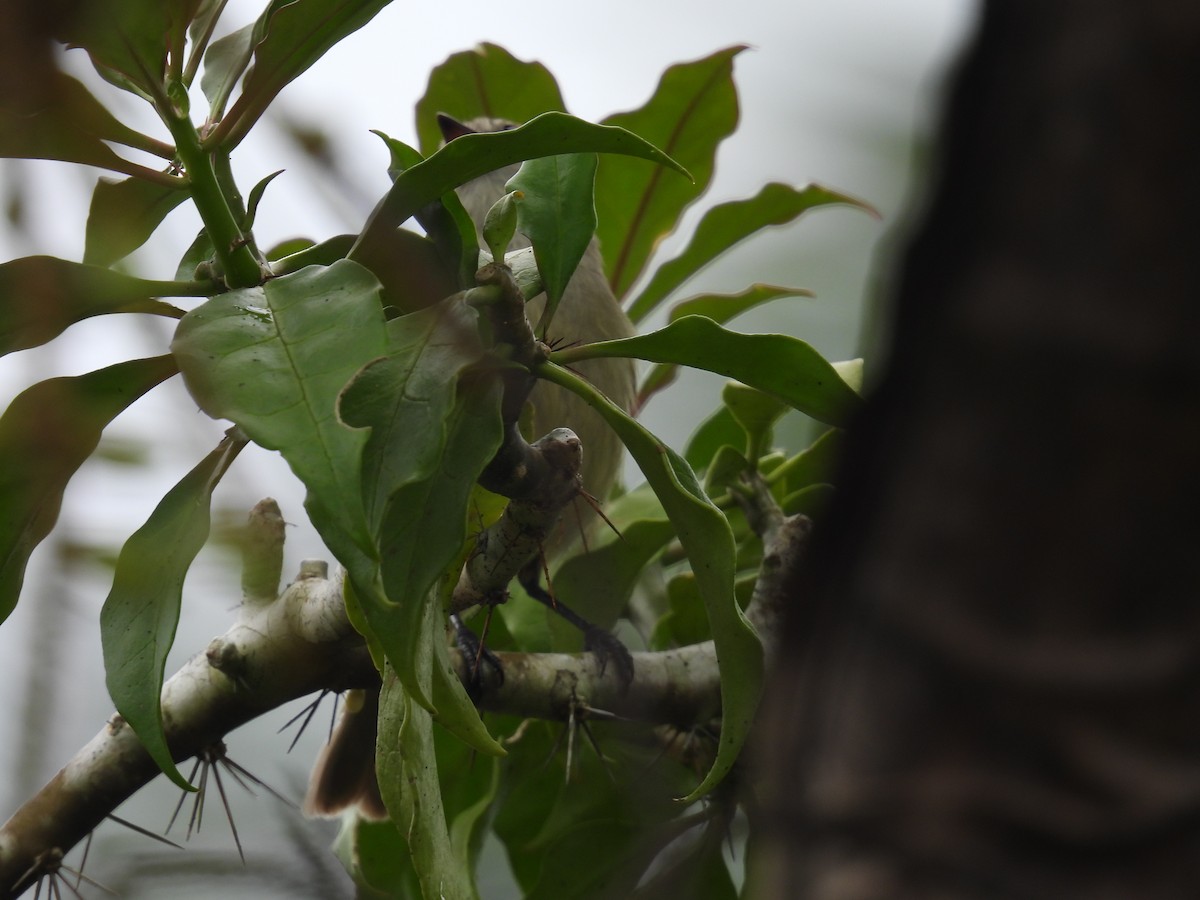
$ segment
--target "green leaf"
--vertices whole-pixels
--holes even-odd
[[[85,235],[84,262],[94,265],[107,266],[126,256],[145,242],[171,211],[190,196],[186,190],[130,177],[120,181],[101,177],[98,182],[91,199]]]
[[[585,345],[550,354],[552,360],[563,365],[586,359],[606,357],[632,357],[653,362],[684,365],[725,375],[780,399],[802,412],[828,424],[843,426],[861,403],[861,398],[811,346],[798,339],[782,334],[742,334],[724,329],[711,320],[700,316],[688,316],[654,332],[629,338]]]
[[[722,726],[716,759],[701,783],[684,800],[691,802],[714,788],[736,761],[753,722],[762,689],[763,670],[762,649],[759,639],[738,606],[734,595],[735,549],[732,531],[724,515],[703,492],[687,462],[584,380],[549,362],[538,369],[537,374],[576,393],[601,414],[629,450],[663,506],[690,561],[709,618],[721,672]]]
[[[539,116],[521,127],[505,131],[469,134],[452,141],[420,163],[400,174],[387,194],[373,212],[351,257],[355,257],[418,212],[424,206],[464,183],[499,168],[529,159],[566,153],[598,152],[631,155],[650,160],[687,176],[686,170],[656,148],[624,129],[593,124],[561,113],[551,112]]]
[[[833,428],[820,436],[810,447],[786,461],[767,476],[768,483],[774,488],[781,486],[785,492],[791,493],[815,484],[831,482],[839,458],[844,446],[844,432]]]
[[[357,885],[362,885],[395,900],[422,900],[421,888],[406,847],[396,825],[390,820],[379,822],[371,821],[359,816],[344,816],[342,826],[333,846],[334,852]]]
[[[154,299],[165,285],[145,281],[103,268],[75,263],[48,256],[36,256],[14,260],[0,265],[0,296],[5,300],[0,306],[0,355],[42,344],[54,338],[72,324],[95,315],[140,312],[177,318],[183,315],[182,310]]]
[[[765,227],[789,223],[807,211],[820,206],[841,204],[854,206],[875,215],[875,211],[863,201],[818,185],[809,185],[800,190],[775,181],[764,186],[754,198],[716,205],[705,213],[687,246],[678,256],[659,267],[650,281],[629,307],[629,315],[636,323],[651,312],[676,288],[726,250]]]
[[[376,755],[380,786],[385,803],[403,833],[424,897],[445,897],[466,900],[477,896],[471,872],[461,864],[447,828],[433,738],[433,722],[429,712],[407,694],[397,678],[385,676],[383,688]]]
[[[640,109],[607,117],[604,124],[619,125],[639,135],[672,156],[691,172],[694,183],[664,176],[663,171],[628,159],[606,158],[601,162],[597,180],[598,233],[612,290],[621,299],[637,279],[660,240],[675,228],[683,211],[705,191],[711,182],[716,151],[721,141],[735,129],[739,115],[737,96],[732,77],[733,60],[745,47],[740,45],[727,48],[699,60],[670,67],[663,75],[653,97]]]
[[[201,79],[202,90],[210,105],[210,118],[215,121],[223,115],[230,95],[251,61],[256,25],[251,23],[213,42],[204,55],[204,69]]]
[[[258,207],[268,185],[278,176],[282,174],[284,170],[277,170],[261,179],[251,190],[246,201],[246,220],[241,224],[242,230],[248,232],[253,229]]]
[[[419,702],[449,717],[447,727],[475,729],[476,713],[461,708],[466,696],[445,675],[444,666],[437,666],[437,683],[453,705],[448,711],[436,706],[428,680],[435,652],[432,640],[421,624],[432,607],[441,615],[441,605],[431,595],[432,588],[459,556],[466,538],[468,500],[477,477],[498,448],[501,438],[498,386],[461,383],[458,374],[478,348],[473,334],[462,331],[473,313],[456,298],[436,309],[394,321],[393,355],[366,367],[344,392],[340,407],[343,420],[356,427],[370,427],[371,434],[363,455],[363,501],[370,523],[379,536],[384,598],[376,595],[359,598],[367,620],[408,692]]]
[[[91,0],[72,9],[71,14],[58,17],[55,37],[66,44],[85,48],[98,70],[112,69],[124,79],[108,79],[123,87],[120,81],[126,80],[145,94],[151,94],[162,85],[166,70],[165,66],[170,36],[175,35],[180,39],[195,15],[201,0]]]
[[[727,382],[722,391],[722,400],[746,433],[745,455],[751,466],[769,450],[772,442],[774,425],[788,411],[788,406],[776,396],[766,394],[737,382]]]
[[[284,87],[305,71],[342,39],[366,25],[390,0],[273,0],[255,22],[253,37],[253,64],[243,82],[242,92],[215,132],[214,141],[228,151],[236,146]]]
[[[625,608],[645,568],[675,536],[674,525],[664,517],[656,519],[645,519],[619,525],[620,537],[608,532],[600,532],[599,540],[592,542],[587,552],[576,555],[565,561],[554,574],[553,582],[556,595],[595,625],[608,629],[612,627]]]
[[[475,286],[474,275],[479,266],[479,248],[475,225],[455,192],[450,191],[415,212],[417,220],[436,249],[446,271],[451,274],[452,287],[438,297],[445,296],[457,290]],[[388,173],[393,182],[402,173],[423,161],[421,154],[410,146],[379,131],[374,130],[389,149],[390,161]],[[410,311],[421,307],[409,306],[400,308]],[[412,281],[411,274],[405,280]]]
[[[369,271],[346,260],[325,268],[313,266],[255,287],[226,292],[191,311],[181,320],[172,347],[192,396],[209,415],[234,421],[260,446],[280,451],[307,489],[306,507],[314,525],[344,565],[354,551],[371,554],[373,546],[361,504],[360,458],[368,435],[345,426],[336,417],[336,401],[341,390],[361,366],[386,352],[386,337],[377,281]]]
[[[723,324],[751,308],[780,297],[789,296],[813,296],[812,292],[804,289],[779,287],[762,284],[756,284],[739,293],[731,295],[711,294],[699,295],[680,301],[670,311],[667,321],[675,321],[688,315],[701,315]],[[636,408],[641,410],[653,395],[663,390],[676,380],[679,367],[665,364],[657,364],[644,378],[638,389]]]
[[[150,140],[117,120],[79,81],[56,71],[51,77],[24,94],[5,97],[0,110],[0,157],[51,159],[92,165],[112,170],[128,172],[132,164],[121,159],[105,142],[109,141],[136,146],[145,146]]]
[[[416,123],[420,147],[427,157],[442,145],[442,135],[436,120],[438,112],[448,113],[462,121],[482,116],[505,119],[518,123],[525,122],[547,111],[566,111],[557,82],[547,68],[540,63],[519,60],[497,45],[485,42],[470,50],[456,53],[432,70],[425,94],[416,105]]]
[[[66,483],[97,447],[102,430],[133,401],[176,372],[174,360],[168,356],[128,361],[80,376],[56,378],[36,384],[18,395],[0,418],[0,546],[0,622],[7,618],[17,603],[30,553],[55,525]]]
[[[694,296],[680,301],[672,307],[667,321],[675,321],[690,315],[700,315],[711,319],[719,324],[724,324],[746,311],[765,303],[783,297],[813,297],[814,295],[809,289],[793,288],[757,283],[736,294],[706,294]]]
[[[722,406],[699,425],[691,437],[684,454],[689,464],[697,471],[705,469],[711,462],[720,448],[725,445],[735,446],[741,444],[742,430],[726,406]]]
[[[127,540],[119,555],[112,587],[101,611],[100,624],[108,690],[117,708],[161,770],[181,788],[192,789],[175,767],[164,729],[160,702],[166,657],[174,641],[186,572],[209,536],[211,493],[244,444],[226,439],[164,496],[145,524]]]
[[[547,296],[547,304],[538,327],[543,336],[570,279],[588,247],[596,228],[596,214],[593,194],[598,156],[594,152],[543,157],[526,161],[516,175],[506,184],[506,190],[524,193],[517,204],[518,227],[530,240]]]

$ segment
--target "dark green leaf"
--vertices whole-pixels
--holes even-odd
[[[717,146],[735,129],[739,114],[737,97],[732,78],[733,58],[745,48],[739,44],[693,62],[674,65],[665,72],[652,98],[640,109],[607,117],[604,123],[624,127],[662,149],[688,169],[695,181],[690,183],[633,160],[606,157],[601,163],[597,179],[598,233],[613,293],[622,299],[643,270],[659,241],[675,228],[684,209],[706,190],[711,180]]]
[[[284,170],[278,170],[265,177],[255,184],[247,198],[246,211],[246,221],[242,223],[242,230],[248,232],[253,229],[258,206],[261,201],[267,187],[276,177],[282,174]]]
[[[732,767],[749,732],[761,693],[763,672],[762,649],[757,635],[738,607],[734,595],[735,546],[728,521],[704,493],[686,461],[581,378],[550,364],[540,368],[538,374],[577,393],[604,417],[630,451],[663,506],[692,565],[716,643],[716,652],[721,670],[722,726],[716,759],[704,779],[686,798],[690,803],[713,788]]]
[[[820,206],[842,204],[854,206],[875,215],[875,211],[861,200],[817,185],[809,185],[800,190],[784,184],[773,182],[766,185],[751,199],[720,204],[709,209],[699,223],[689,243],[680,255],[659,267],[648,284],[629,307],[630,317],[637,323],[654,309],[676,288],[722,253],[747,237],[768,226],[785,224],[794,220],[807,211]]]
[[[55,524],[66,483],[97,446],[103,428],[129,404],[177,371],[171,356],[129,361],[76,377],[53,378],[30,387],[12,401],[0,420],[0,547],[0,622],[7,618],[18,600],[29,555]]]
[[[770,473],[767,479],[773,488],[782,487],[788,494],[814,484],[832,482],[837,461],[844,445],[844,432],[836,429],[832,429],[823,434],[807,449],[791,458]]]
[[[92,197],[86,228],[84,262],[100,266],[107,266],[126,256],[145,242],[172,210],[190,197],[186,190],[133,178],[118,181],[102,177],[98,181]]]
[[[131,164],[124,162],[106,145],[106,140],[142,147],[150,140],[121,123],[77,80],[56,71],[53,77],[32,87],[27,94],[5,97],[0,110],[0,157],[52,159],[87,164],[117,171],[128,171]]]
[[[313,266],[255,287],[225,293],[194,309],[181,320],[172,347],[192,396],[209,415],[234,421],[260,446],[280,451],[307,489],[306,506],[313,524],[344,565],[355,546],[368,555],[374,547],[361,505],[360,458],[368,435],[345,426],[336,417],[336,401],[341,390],[359,368],[386,352],[386,337],[377,281],[369,271],[346,260],[325,268]]]
[[[72,7],[69,13],[58,18],[56,37],[71,46],[84,47],[102,74],[107,67],[140,89],[140,93],[150,94],[163,83],[169,42],[173,35],[180,41],[201,0],[90,0]]]
[[[771,448],[774,425],[788,411],[788,406],[776,396],[769,395],[737,382],[729,382],[723,388],[722,399],[746,433],[745,455],[752,465]]]
[[[460,385],[458,373],[480,352],[473,328],[473,313],[456,298],[436,308],[393,321],[391,355],[366,367],[347,388],[340,403],[342,420],[356,427],[372,429],[363,456],[363,502],[370,525],[379,536],[384,595],[359,597],[365,616],[409,693],[425,706],[434,706],[427,680],[433,651],[429,635],[421,626],[430,607],[440,607],[430,590],[461,552],[466,536],[467,505],[475,480],[500,444],[499,396],[494,387]],[[441,687],[454,691],[448,681],[442,680]]]
[[[251,23],[213,42],[204,55],[204,71],[201,77],[201,87],[210,105],[210,116],[214,121],[221,118],[232,91],[250,63],[256,25]]]
[[[623,129],[592,124],[561,113],[551,112],[539,116],[521,127],[506,131],[470,134],[454,140],[423,161],[400,174],[386,196],[375,209],[363,232],[352,258],[380,241],[382,236],[402,224],[429,203],[464,183],[494,170],[523,160],[566,153],[596,152],[631,155],[650,160],[686,175],[686,171],[655,147]]]
[[[732,295],[709,294],[692,297],[679,302],[670,311],[668,321],[674,321],[689,315],[701,315],[723,324],[755,306],[783,296],[813,296],[809,290],[756,284],[739,293]],[[658,364],[648,373],[639,386],[637,398],[637,408],[641,410],[653,395],[663,390],[676,380],[679,367],[666,364]]]
[[[102,268],[85,265],[47,256],[38,256],[13,260],[0,266],[0,355],[39,345],[55,337],[72,324],[92,316],[110,313],[147,313],[177,318],[183,314],[181,310],[153,298],[163,286]]]
[[[744,473],[750,471],[750,465],[742,451],[733,446],[723,445],[719,449],[705,472],[705,480],[704,485],[706,492],[718,495],[726,491],[730,483]]]
[[[781,509],[788,515],[803,514],[813,518],[818,518],[828,506],[832,499],[835,489],[833,485],[825,484],[813,484],[788,495],[780,502]]]
[[[255,22],[253,37],[253,63],[243,82],[242,92],[217,130],[217,140],[227,151],[236,146],[283,88],[306,70],[342,39],[366,25],[390,0],[273,0]]]
[[[440,295],[436,299],[458,290],[474,286],[474,275],[479,265],[479,248],[475,225],[456,194],[451,190],[415,212],[415,216],[442,260],[442,268],[451,273],[457,273],[456,279],[449,282],[454,285]],[[413,148],[379,131],[372,131],[383,140],[389,149],[390,161],[388,173],[393,182],[402,173],[423,161],[421,154]],[[429,304],[419,306],[400,306],[406,311],[411,311]],[[363,259],[363,263],[374,269],[372,264]],[[412,279],[406,271],[406,281]]]
[[[703,470],[709,465],[721,446],[727,445],[734,446],[740,445],[742,438],[742,430],[727,408],[722,406],[700,425],[692,435],[685,450],[685,457],[694,470]]]
[[[675,536],[674,526],[664,517],[619,524],[620,538],[610,532],[600,532],[599,539],[590,544],[588,552],[576,555],[564,562],[554,574],[553,582],[556,595],[594,624],[610,629],[624,610],[646,566]]]
[[[517,203],[518,229],[530,239],[547,296],[546,308],[538,329],[543,335],[570,279],[588,247],[597,226],[593,193],[598,156],[594,153],[578,153],[537,158],[524,163],[516,175],[506,184],[506,190],[524,193]]]
[[[778,398],[804,413],[829,424],[844,425],[861,403],[860,397],[812,347],[796,338],[779,334],[742,334],[726,330],[711,320],[700,316],[688,316],[654,332],[629,338],[580,346],[551,354],[554,361],[569,364],[585,359],[603,357],[633,357],[654,362],[684,365],[725,375]]]
[[[554,76],[540,63],[519,60],[497,45],[485,42],[470,50],[454,54],[432,70],[426,92],[416,106],[416,123],[420,146],[425,155],[432,155],[442,144],[442,135],[435,118],[440,111],[463,121],[481,116],[506,119],[516,123],[525,122],[547,111],[566,111]]]
[[[160,702],[166,658],[174,640],[186,572],[209,536],[211,493],[243,445],[225,440],[165,495],[145,524],[127,540],[118,558],[113,585],[101,611],[100,624],[108,690],[117,708],[161,770],[179,786],[189,788],[188,782],[176,769],[164,730]]]

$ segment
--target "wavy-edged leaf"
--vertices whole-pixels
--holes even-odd
[[[0,355],[42,344],[55,337],[71,325],[89,317],[111,313],[144,313],[179,318],[184,311],[155,299],[167,286],[160,282],[149,282],[107,269],[72,262],[48,256],[20,258],[0,265],[0,296],[5,300],[0,306]]]
[[[688,315],[702,315],[722,325],[754,307],[781,297],[815,296],[807,289],[781,287],[763,284],[755,284],[736,294],[704,294],[685,299],[676,304],[669,313],[668,321],[675,321]],[[666,364],[658,364],[652,368],[639,385],[636,406],[640,411],[651,397],[674,382],[678,374],[678,367]]]
[[[107,267],[132,252],[144,243],[173,209],[189,198],[189,193],[184,189],[132,177],[121,181],[102,177],[98,181],[91,200],[85,234],[84,263]]]
[[[166,657],[174,641],[186,573],[209,535],[212,491],[245,443],[226,439],[164,496],[144,525],[128,538],[119,555],[111,589],[101,611],[100,624],[108,690],[119,713],[133,729],[156,764],[176,784],[186,789],[192,788],[176,768],[164,730],[160,701]]]
[[[222,116],[229,98],[248,66],[252,56],[256,25],[251,23],[211,43],[204,57],[204,69],[201,79],[201,88],[210,105],[210,116],[214,121]]]
[[[650,160],[688,177],[686,170],[657,148],[622,128],[592,124],[562,113],[550,112],[538,116],[520,127],[505,131],[468,134],[456,139],[398,176],[388,193],[373,212],[351,257],[365,252],[385,234],[402,224],[424,206],[464,183],[499,168],[528,159],[561,154],[593,152],[628,155]]]
[[[625,127],[668,153],[690,171],[695,182],[689,183],[632,160],[610,158],[602,159],[597,179],[598,234],[612,291],[620,300],[642,272],[659,241],[675,228],[683,211],[706,190],[711,180],[717,146],[735,129],[739,115],[737,95],[732,78],[733,59],[746,47],[738,44],[699,60],[678,64],[665,71],[651,99],[640,109],[607,117],[603,123]]]
[[[571,364],[579,360],[603,357],[631,357],[655,362],[688,366],[725,375],[780,399],[802,412],[828,424],[843,426],[861,404],[861,398],[839,375],[835,368],[808,344],[791,336],[779,334],[746,334],[730,331],[703,316],[687,316],[656,331],[634,337],[585,345],[553,353],[551,357],[556,363]]]
[[[700,784],[684,799],[690,803],[712,789],[734,765],[750,730],[761,694],[763,679],[763,660],[760,640],[736,603],[734,592],[736,556],[733,535],[727,519],[705,494],[686,461],[584,380],[553,364],[541,365],[537,374],[576,393],[601,414],[629,450],[663,506],[690,561],[709,618],[721,673],[722,725],[716,760]]]
[[[742,430],[726,406],[721,406],[698,426],[691,436],[685,449],[684,456],[692,467],[698,471],[705,469],[722,446],[739,446],[742,434]]]
[[[391,0],[273,0],[255,22],[253,37],[253,63],[244,80],[241,93],[217,130],[217,140],[227,151],[236,146],[283,88],[306,70],[342,39],[367,24]]]
[[[0,622],[7,618],[17,602],[30,553],[55,525],[66,483],[97,447],[102,430],[128,405],[177,371],[171,356],[128,361],[80,376],[55,378],[31,386],[12,401],[0,419],[0,547]]]
[[[336,418],[336,401],[343,387],[361,366],[386,352],[386,334],[376,278],[362,266],[342,260],[326,268],[312,266],[254,287],[224,293],[188,313],[181,321],[171,346],[192,396],[210,416],[235,421],[259,446],[280,451],[307,489],[306,508],[315,527],[345,566],[354,546],[368,555],[374,551],[361,503],[360,459],[368,435],[347,427]]]
[[[428,680],[434,654],[433,643],[421,624],[430,607],[441,609],[431,590],[460,553],[465,540],[468,498],[480,473],[502,440],[498,388],[460,384],[459,373],[479,355],[473,313],[457,297],[433,309],[393,321],[390,355],[364,368],[346,389],[339,404],[342,420],[356,428],[371,428],[363,456],[363,503],[372,531],[379,536],[383,595],[359,596],[362,611],[409,694],[424,706],[436,708]],[[452,693],[454,689],[439,676],[441,687]]]
[[[707,211],[697,226],[686,248],[676,257],[660,266],[646,286],[629,307],[629,315],[636,323],[651,312],[676,288],[726,250],[765,227],[789,223],[810,209],[830,205],[850,205],[877,216],[873,208],[860,199],[811,183],[800,190],[777,181],[766,184],[753,198],[716,205]]]
[[[56,71],[52,76],[23,95],[5,97],[0,109],[0,157],[51,159],[92,165],[117,171],[128,171],[132,164],[121,159],[105,142],[110,141],[144,148],[152,140],[118,121],[78,80]]]
[[[570,279],[588,247],[597,226],[593,194],[598,157],[596,153],[578,153],[543,157],[527,161],[505,187],[509,191],[520,191],[523,195],[516,204],[518,229],[530,239],[547,296],[546,308],[538,329],[544,334]]]
[[[425,93],[416,106],[416,125],[421,149],[428,157],[442,144],[442,134],[435,119],[439,112],[450,114],[461,121],[482,116],[507,119],[520,124],[545,112],[566,110],[557,82],[542,63],[519,60],[499,45],[485,42],[470,50],[456,53],[432,70]]]

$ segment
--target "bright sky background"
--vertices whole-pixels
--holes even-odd
[[[742,101],[742,127],[721,149],[714,187],[685,221],[682,236],[707,204],[751,196],[768,180],[823,183],[868,200],[883,214],[882,223],[850,209],[820,210],[741,248],[700,275],[686,290],[737,291],[755,280],[813,288],[817,299],[795,301],[735,322],[743,330],[782,330],[806,339],[833,360],[859,354],[863,304],[876,294],[912,192],[913,159],[928,158],[927,138],[942,80],[972,23],[976,4],[962,0],[844,0],[817,2],[750,0],[722,4],[658,0],[605,0],[592,17],[583,4],[526,0],[510,15],[498,4],[447,0],[421,5],[397,1],[283,92],[278,105],[291,117],[335,134],[335,148],[353,176],[354,190],[342,190],[265,127],[250,136],[233,159],[244,190],[277,168],[288,170],[268,188],[256,230],[264,247],[295,234],[317,238],[358,229],[387,182],[385,153],[372,127],[415,144],[412,110],[434,65],[482,40],[498,43],[520,58],[540,60],[556,74],[571,113],[593,120],[643,104],[666,67],[739,42],[751,45],[734,64]],[[0,705],[38,727],[25,743],[8,727],[0,741],[0,818],[97,731],[112,706],[103,687],[97,619],[108,586],[102,569],[85,565],[66,572],[46,546],[35,554],[23,603],[0,631]],[[155,441],[147,467],[88,464],[68,491],[60,524],[70,540],[90,544],[119,541],[144,522],[160,496],[217,442],[223,426],[196,412],[177,383],[159,389],[118,420],[111,432],[121,441]],[[29,213],[29,227],[20,233],[0,222],[0,261],[40,252],[80,259],[88,200],[97,173],[60,163],[0,161],[0,202],[22,193]],[[0,359],[0,408],[32,382],[56,374],[76,374],[132,356],[161,353],[168,337],[164,328],[125,317],[117,336],[109,322],[83,322],[49,345]],[[290,578],[302,557],[326,555],[302,514],[302,494],[284,465],[270,453],[247,451],[218,493],[216,502],[245,512],[261,496],[276,496],[291,522],[285,578]],[[224,556],[205,551],[185,589],[185,615],[168,673],[225,628],[237,596],[237,576]],[[696,377],[682,396],[656,399],[646,410],[645,423],[678,447],[715,402],[720,379]],[[141,273],[166,279],[200,226],[192,211],[180,208],[133,261]],[[232,0],[225,14],[229,30],[253,20],[261,3]],[[269,781],[279,766],[296,778],[313,757],[301,749],[285,762],[264,763]],[[123,118],[139,122],[136,101],[112,90]],[[228,844],[224,824],[214,820],[215,845]],[[89,69],[83,54],[72,52],[74,72]],[[35,616],[37,604],[54,604],[53,617]]]

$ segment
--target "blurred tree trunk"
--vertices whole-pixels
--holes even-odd
[[[769,778],[761,812],[770,834],[754,847],[758,896],[835,900],[970,898],[1196,898],[1200,885],[1200,4],[1167,0],[1011,1],[989,3],[949,100],[931,203],[902,267],[886,378],[853,433],[836,508],[816,537],[758,744]]]

